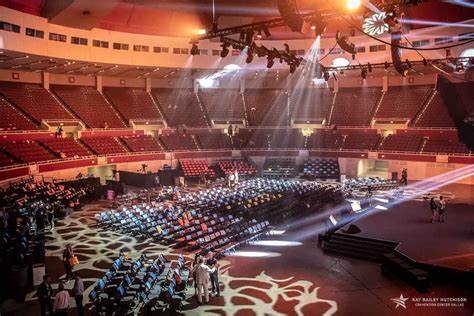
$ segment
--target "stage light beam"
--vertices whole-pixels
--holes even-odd
[[[361,1],[359,0],[347,0],[346,3],[346,8],[350,10],[354,10],[359,8],[360,7]]]

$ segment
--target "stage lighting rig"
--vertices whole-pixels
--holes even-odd
[[[269,55],[267,58],[267,68],[272,68],[274,64],[274,58]]]
[[[327,25],[322,16],[320,12],[315,12],[311,19],[311,30],[313,30],[315,34],[316,37],[320,36],[325,33],[327,26]]]
[[[283,20],[293,32],[301,32],[303,26],[304,20],[298,11],[297,7],[296,0],[277,0],[278,9]]]
[[[352,55],[355,56],[356,53],[355,44],[351,43],[346,35],[342,35],[341,32],[337,32],[336,35],[336,40],[341,49],[342,49]]]

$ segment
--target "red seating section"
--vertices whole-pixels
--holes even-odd
[[[296,89],[291,92],[291,98],[290,102],[292,119],[296,122],[304,123],[317,121],[321,122],[328,117],[333,100],[334,94],[328,89],[315,89]]]
[[[49,138],[51,139],[46,139],[39,141],[47,147],[59,157],[61,153],[65,154],[67,158],[78,156],[79,157],[89,156],[93,154],[83,146],[71,138]]]
[[[104,93],[109,99],[125,119],[130,120],[135,119],[150,120],[162,120],[161,116],[158,110],[150,96],[144,89],[113,87],[115,88],[104,88]]]
[[[235,161],[232,160],[228,161],[222,161],[218,162],[218,167],[225,175],[232,173],[236,170],[238,171],[239,175],[256,175],[257,171],[256,169],[245,161],[243,160],[237,160]]]
[[[1,151],[0,152],[0,167],[6,167],[4,166],[14,165],[16,162],[10,157]]]
[[[243,121],[245,117],[244,114],[244,109],[243,98],[239,90],[235,89],[204,89],[199,91],[199,96],[201,101],[206,108],[211,120],[222,122]],[[223,106],[223,100],[225,100],[225,106]]]
[[[207,126],[205,115],[201,109],[197,97],[192,89],[153,89],[152,94],[158,102],[161,107],[169,125],[173,126],[184,125],[191,127],[203,126]]]
[[[207,176],[214,177],[216,176],[214,169],[210,169],[206,161],[204,160],[181,160],[180,163],[185,177],[197,177],[205,175]]]
[[[28,84],[18,83],[0,82],[0,91],[6,98],[24,111],[39,123],[44,119],[74,119],[51,94],[51,93],[38,84]]]
[[[307,147],[311,149],[321,148],[334,149],[338,149],[342,146],[342,142],[343,138],[339,131],[335,130],[317,130],[308,138],[308,142]]]
[[[352,132],[348,133],[344,141],[343,149],[358,150],[375,150],[379,143],[380,139],[380,135],[372,132],[360,133],[362,132]]]
[[[27,163],[43,161],[57,159],[54,155],[34,141],[13,141],[9,142],[3,143],[0,146],[18,160],[24,163]]]
[[[26,118],[22,113],[18,111],[10,105],[7,101],[0,97],[0,131],[28,130],[33,130],[37,129],[37,126]]]
[[[228,148],[232,148],[232,144],[230,136],[224,133],[220,130],[209,130],[211,131],[198,132],[194,133],[195,137],[196,137],[201,149],[215,149]]]
[[[411,119],[415,116],[426,101],[433,88],[432,86],[405,86],[401,87],[389,87],[375,116],[377,118],[382,118],[386,119],[390,118]]]
[[[404,134],[396,134],[392,135],[388,135],[383,141],[379,149],[379,150],[384,151],[403,151],[418,152],[422,144],[423,137],[418,135]]]
[[[381,88],[343,88],[338,91],[336,95],[335,107],[334,108],[330,124],[340,126],[369,126],[371,122],[371,114],[374,107],[382,94]]]
[[[157,140],[150,135],[137,135],[135,136],[122,136],[121,138],[127,146],[132,152],[140,152],[155,151],[159,151],[164,150]]]
[[[430,104],[429,104],[427,108],[421,115],[415,126],[420,127],[450,127],[456,127],[448,112],[447,107],[441,97],[440,93],[436,93]]]
[[[245,91],[246,105],[250,124],[254,126],[284,126],[288,125],[288,95],[284,90],[272,89],[249,89]]]
[[[88,127],[95,128],[105,128],[105,121],[109,128],[124,128],[125,126],[113,109],[106,101],[102,94],[93,87],[87,86],[54,86],[52,88],[57,94],[74,112]]]
[[[456,140],[442,138],[438,138],[430,138],[426,143],[423,149],[423,153],[434,153],[441,154],[458,153],[462,153],[466,154],[469,153],[469,149],[462,143]]]
[[[161,142],[165,145],[167,149],[172,150],[193,150],[198,149],[191,135],[186,133],[179,133],[175,131],[164,131],[160,136]]]
[[[99,137],[93,137],[81,138],[81,141],[89,147],[95,154],[99,155],[103,155],[119,153],[126,153],[127,151],[124,146],[120,144],[118,140],[113,137],[101,136]]]

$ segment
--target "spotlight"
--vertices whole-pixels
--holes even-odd
[[[347,0],[346,3],[346,8],[350,10],[354,10],[358,8],[360,6],[361,2],[360,0]]]
[[[406,58],[406,63],[409,69],[413,68],[412,67],[412,66],[411,62],[407,59]]]
[[[328,81],[330,76],[328,72],[326,70],[323,75],[324,80],[327,82]]]
[[[361,78],[365,80],[367,77],[367,69],[363,68],[361,70]]]
[[[262,39],[262,35],[261,30],[258,30],[258,32],[256,36],[256,37],[258,40]]]
[[[313,16],[311,20],[311,30],[313,30],[315,34],[316,37],[322,35],[326,30],[327,25],[324,20],[322,16],[319,12],[316,12]]]
[[[229,48],[228,50],[229,44],[225,42],[224,41],[221,45],[222,49],[220,56],[223,58],[225,58],[229,53]]]
[[[274,64],[274,59],[269,56],[267,62],[267,68],[272,68],[272,67]]]
[[[290,67],[290,74],[292,74],[296,71],[297,67],[295,64],[291,64]]]
[[[249,64],[253,61],[254,56],[253,54],[253,50],[249,49],[246,60],[246,63]]]
[[[198,55],[199,53],[199,49],[196,43],[194,43],[193,42],[192,47],[190,51],[191,55]]]
[[[389,67],[389,63],[386,61],[385,60],[384,67],[386,71]]]
[[[205,29],[199,29],[195,32],[199,35],[205,35],[207,33]]]
[[[372,64],[371,66],[370,61],[367,65],[368,67],[368,71],[371,72],[372,72]]]
[[[428,63],[426,59],[424,57],[423,60],[423,64],[425,67],[428,66]]]

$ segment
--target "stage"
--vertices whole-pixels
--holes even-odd
[[[405,202],[383,211],[361,218],[352,223],[358,226],[361,230],[358,236],[397,242],[399,243],[397,250],[405,255],[418,262],[465,271],[474,271],[474,203],[472,187],[457,184],[446,186],[439,191],[445,196],[452,196],[453,200],[447,204],[447,219],[444,223],[437,222],[431,223],[431,213],[427,202],[420,199]]]

